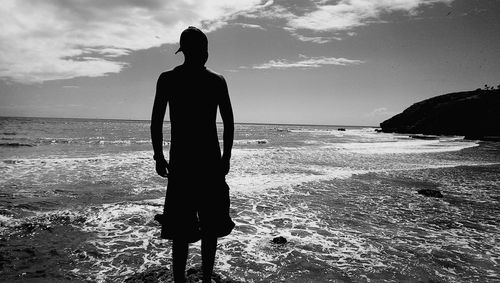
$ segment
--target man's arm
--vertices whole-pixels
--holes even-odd
[[[225,175],[229,172],[230,166],[231,150],[232,150],[234,135],[234,120],[233,113],[228,91],[227,84],[223,78],[223,90],[221,100],[219,105],[221,117],[223,121],[223,127],[224,125],[223,134],[223,145],[222,166],[223,174]]]
[[[157,82],[156,93],[152,113],[151,124],[150,128],[151,132],[151,136],[154,153],[154,158],[156,162],[156,171],[160,176],[164,177],[168,177],[169,168],[168,163],[165,159],[163,153],[163,132],[162,134],[164,115],[165,117],[166,108],[168,101],[168,96],[164,92],[163,83],[164,85],[165,75],[161,74]]]

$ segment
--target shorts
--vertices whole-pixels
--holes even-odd
[[[192,181],[193,177],[185,178],[170,176],[168,182],[163,215],[161,222],[162,226],[161,233],[161,238],[174,240],[181,239],[187,242],[192,243],[197,241],[204,237],[222,237],[230,234],[235,225],[230,216],[229,211],[230,206],[229,191],[229,187],[223,178],[216,180],[210,180],[204,179],[203,182],[197,181]]]

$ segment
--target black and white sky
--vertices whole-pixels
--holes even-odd
[[[123,119],[149,119],[157,80],[160,73],[183,63],[183,54],[176,54],[180,32],[189,25],[197,26],[207,33],[209,40],[209,68],[224,75],[227,80],[237,122],[320,124],[341,125],[375,125],[418,101],[444,93],[500,84],[500,0],[303,0],[299,1],[261,0],[48,0],[2,0],[0,7],[0,116],[116,118]]]

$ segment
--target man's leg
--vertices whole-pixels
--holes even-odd
[[[177,283],[181,283],[185,282],[185,272],[186,264],[188,253],[188,242],[178,239],[172,241],[172,246],[173,268],[174,282]]]
[[[201,243],[202,263],[203,279],[203,283],[211,283],[211,277],[213,269],[215,258],[217,243],[217,237],[203,237]]]

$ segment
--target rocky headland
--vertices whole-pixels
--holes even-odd
[[[379,124],[383,132],[388,132],[429,135],[454,135],[463,136],[467,139],[491,140],[500,141],[500,89],[494,89],[485,90],[477,89],[479,90],[451,93],[437,96],[414,104],[402,112]]]

